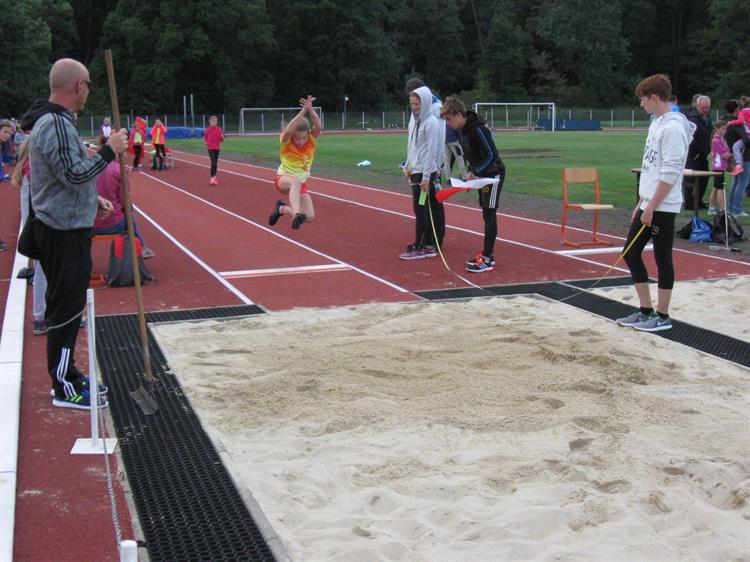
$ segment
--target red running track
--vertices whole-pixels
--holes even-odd
[[[397,257],[413,236],[411,198],[406,194],[314,177],[309,182],[318,218],[295,232],[286,216],[273,228],[267,226],[267,218],[278,195],[272,184],[275,169],[220,160],[219,187],[208,186],[208,157],[175,151],[176,168],[163,172],[143,172],[130,175],[140,231],[157,256],[146,262],[158,281],[144,285],[144,303],[147,310],[198,308],[254,302],[272,310],[420,300],[415,291],[468,286],[464,281],[444,268],[440,258],[406,262]],[[44,369],[44,339],[30,335],[30,294],[28,298],[16,519],[15,554],[16,560],[118,560],[99,457],[72,457],[67,454],[76,437],[86,435],[88,418],[85,414],[51,408],[48,395],[49,381]],[[609,237],[615,244],[611,252],[580,255],[566,254],[559,244],[559,225],[500,213],[500,237],[496,248],[497,268],[488,274],[474,275],[464,272],[464,259],[476,254],[482,244],[482,221],[479,209],[450,203],[446,207],[447,225],[445,255],[450,268],[477,285],[517,284],[542,281],[599,278],[619,254],[622,238]],[[674,263],[679,281],[750,273],[750,264],[677,249]],[[101,288],[96,291],[97,315],[135,312],[133,288]],[[18,193],[14,190],[0,191],[0,226],[4,240],[13,241],[18,228]],[[106,269],[107,244],[94,245],[95,270]],[[2,257],[3,288],[0,309],[4,307],[12,260]],[[132,536],[129,519],[123,507],[123,488],[116,486],[126,536]],[[82,332],[77,358],[85,368],[85,338]],[[99,540],[93,545],[83,538],[84,528]],[[651,271],[656,272],[652,257],[646,257]],[[612,275],[625,275],[627,270],[620,267]],[[59,530],[66,529],[66,538],[61,540]]]

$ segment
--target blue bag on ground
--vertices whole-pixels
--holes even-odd
[[[688,241],[692,243],[713,242],[713,227],[707,222],[701,219],[697,216],[693,216],[691,224],[691,233]]]

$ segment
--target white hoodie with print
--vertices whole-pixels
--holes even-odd
[[[419,96],[421,104],[419,116],[409,121],[407,156],[406,164],[413,174],[422,174],[427,178],[431,174],[438,171],[438,162],[442,157],[442,149],[440,131],[440,124],[433,114],[432,105],[432,94],[426,85],[416,89],[413,93]]]
[[[682,113],[668,112],[661,116],[654,118],[650,125],[643,155],[642,168],[639,184],[639,195],[642,199],[640,208],[644,210],[655,194],[657,186],[660,181],[671,185],[670,191],[655,211],[679,213],[683,201],[682,184],[684,167],[689,146],[692,140],[696,125],[690,122]]]

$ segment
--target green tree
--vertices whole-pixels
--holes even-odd
[[[281,105],[293,105],[301,95],[312,94],[318,96],[318,102],[329,107],[341,108],[345,94],[350,98],[349,108],[374,108],[383,102],[398,80],[399,56],[383,30],[390,25],[390,15],[383,0],[323,0],[316,2],[305,0],[290,0],[271,4],[269,8],[273,21],[277,22],[275,35],[280,45],[280,54],[275,71],[279,85],[274,100]]]
[[[481,69],[495,95],[500,99],[507,101],[517,101],[527,98],[527,93],[523,83],[529,64],[529,59],[532,52],[532,38],[522,27],[519,14],[513,9],[513,3],[507,0],[503,0],[496,5],[495,12],[491,20],[489,33],[484,44],[481,56]]]
[[[620,3],[616,0],[546,0],[538,6],[534,22],[543,50],[554,54],[556,65],[571,85],[579,87],[580,97],[577,101],[582,104],[607,105],[618,102],[623,98],[628,87],[625,70],[629,58],[627,43],[621,34],[622,23]]]
[[[256,103],[265,103],[271,98],[274,87],[274,76],[271,69],[275,45],[273,32],[263,0],[203,0],[184,3],[179,0],[163,0],[156,4],[130,0],[120,0],[115,11],[106,19],[100,49],[112,48],[117,72],[118,87],[122,108],[133,108],[136,113],[174,111],[181,111],[182,95],[194,94],[197,112],[222,111]],[[102,57],[96,57],[91,69],[102,84],[106,84]],[[91,103],[103,108],[109,106],[106,92],[101,91]]]
[[[76,28],[74,24],[74,12],[70,3],[66,0],[39,0],[39,14],[46,23],[50,31],[52,44],[50,53],[52,61],[65,57],[76,57],[78,38]]]
[[[713,87],[705,89],[712,92],[715,98],[722,101],[728,98],[736,98],[742,95],[750,95],[750,68],[746,63],[746,57],[750,50],[750,36],[746,31],[742,22],[750,21],[750,4],[736,0],[711,0],[710,5],[710,39],[704,47],[706,68],[709,72],[709,78],[714,78]]]
[[[41,7],[39,0],[0,0],[0,11],[7,23],[3,32],[4,47],[3,68],[3,78],[0,82],[0,116],[19,116],[35,98],[46,98],[48,94],[48,77],[50,66],[49,62],[51,51],[51,34],[48,25],[40,15]]]

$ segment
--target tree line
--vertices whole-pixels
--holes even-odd
[[[681,102],[686,102],[698,91],[719,99],[746,94],[750,73],[744,54],[750,52],[750,38],[743,23],[750,20],[750,2],[737,0],[542,0],[532,3],[520,0],[189,0],[0,0],[0,11],[4,16],[4,71],[0,86],[0,115],[19,115],[33,99],[47,96],[47,76],[51,62],[66,55],[88,64],[94,85],[87,111],[104,114],[109,105],[102,50],[113,50],[121,106],[142,113],[182,113],[183,95],[194,94],[196,113],[231,113],[244,106],[291,106],[302,94],[313,93],[326,111],[340,111],[347,95],[349,110],[379,110],[404,105],[403,84],[408,77],[419,76],[441,95],[460,94],[470,101],[553,101],[566,107],[606,107],[633,103],[633,87],[641,77],[661,71],[670,75]]]

